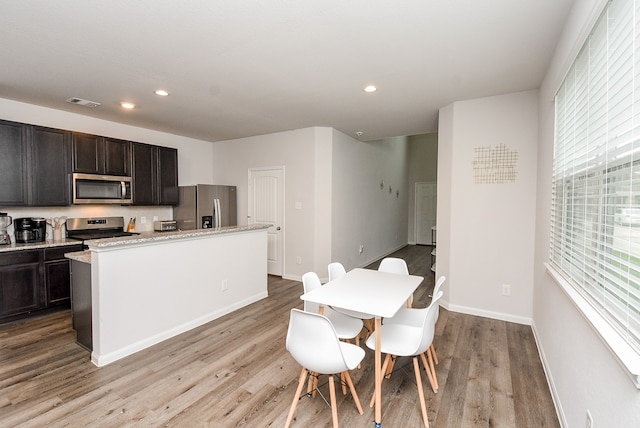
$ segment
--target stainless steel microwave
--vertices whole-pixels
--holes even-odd
[[[74,173],[72,186],[73,196],[73,204],[118,204],[123,205],[132,204],[131,177],[90,174]]]

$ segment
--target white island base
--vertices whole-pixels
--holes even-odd
[[[215,319],[261,299],[267,297],[267,226],[246,226],[211,230],[146,234],[131,238],[118,238],[88,242],[91,258],[92,362],[98,366],[103,366]]]

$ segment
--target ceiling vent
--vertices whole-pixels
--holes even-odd
[[[81,105],[86,107],[93,108],[97,107],[101,105],[101,103],[96,102],[83,99],[75,97],[73,97],[66,100],[66,101],[72,104],[74,104]]]

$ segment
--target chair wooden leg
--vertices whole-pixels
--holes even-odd
[[[346,395],[347,391],[347,387],[344,374],[346,372],[344,372],[340,374],[340,381],[342,388],[343,395]]]
[[[427,354],[428,359],[430,368],[433,376],[436,390],[440,389],[439,388],[435,368],[433,354],[430,348],[428,348],[426,352]]]
[[[363,410],[360,403],[359,398],[357,394],[351,378],[349,373],[345,370],[344,375],[344,376],[348,384],[355,403],[358,410],[361,415],[363,414]]]
[[[329,376],[330,395],[330,399],[332,412],[333,427],[338,428],[338,421],[337,408],[334,377],[333,376]]]
[[[429,428],[429,424],[428,420],[426,407],[425,400],[420,373],[420,369],[417,357],[413,357],[413,361],[414,369],[419,396],[423,419],[425,426],[425,428]]]
[[[307,373],[307,369],[303,368],[300,376],[297,389],[295,394],[293,400],[287,419],[285,424],[285,428],[289,427],[292,421],[296,407],[300,398],[300,395],[304,386],[305,381]]]
[[[439,364],[439,363],[436,352],[435,347],[432,342],[430,348],[431,350],[433,355],[434,361],[436,365]]]
[[[375,328],[373,319],[366,319],[368,320],[363,320],[364,325],[366,328],[367,332],[364,339],[365,341],[370,337],[373,332]]]
[[[308,382],[307,390],[307,394],[311,394],[311,396],[315,398],[316,394],[316,391],[318,387],[318,373],[313,372],[309,372],[310,374]]]
[[[434,381],[434,375],[431,371],[428,363],[424,353],[419,355],[422,361],[424,368],[431,386],[434,393],[437,393],[438,387],[436,381]]]
[[[397,357],[396,356],[392,356],[389,364],[384,375],[385,378],[389,379],[391,375],[394,368]]]
[[[381,370],[382,373],[385,373],[385,371],[392,357],[390,354],[387,354],[383,363]],[[370,407],[373,407],[375,402],[375,389],[374,387],[374,392],[371,399],[370,403]]]

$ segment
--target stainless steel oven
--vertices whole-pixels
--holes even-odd
[[[73,204],[116,204],[125,205],[132,204],[131,177],[73,173]]]
[[[92,217],[90,218],[70,218],[66,220],[67,238],[82,241],[138,235],[134,232],[126,232],[124,229],[124,217]]]

